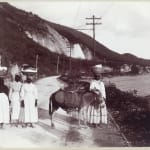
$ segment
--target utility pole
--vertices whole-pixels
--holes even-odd
[[[35,63],[36,67],[36,72],[37,70],[36,74],[36,78],[37,80],[38,72],[38,59],[39,55],[37,53],[36,58],[36,65]]]
[[[62,65],[61,69],[61,73],[63,73],[64,69],[64,55],[62,54],[59,60],[60,60],[61,60],[61,67]],[[60,62],[60,61],[59,61],[59,62]]]
[[[71,55],[73,47],[73,43],[72,45],[69,41],[69,43],[67,43],[67,48],[69,48],[69,52],[70,54],[69,59],[70,57],[69,64],[69,73],[71,73],[71,67],[72,69],[71,62]]]
[[[2,58],[1,53],[0,55],[0,67],[2,63],[1,64],[2,60],[1,62]]]
[[[94,15],[90,18],[85,18],[88,20],[92,20],[92,23],[86,23],[86,25],[92,25],[93,26],[92,31],[93,29],[93,56],[95,56],[95,25],[100,25],[102,23],[96,23],[96,20],[100,20],[102,18],[96,18]]]
[[[57,61],[57,75],[59,71],[59,56],[58,54]]]

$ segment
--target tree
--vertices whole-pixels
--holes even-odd
[[[137,65],[132,65],[131,68],[131,73],[134,74],[138,74],[139,73],[139,69]]]

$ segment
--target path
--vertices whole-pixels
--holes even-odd
[[[52,77],[48,78],[42,79],[36,83],[38,88],[39,98],[39,121],[37,125],[36,123],[35,128],[26,127],[28,128],[22,128],[20,125],[18,128],[14,127],[10,127],[10,125],[6,125],[4,128],[0,130],[0,147],[3,148],[30,148],[53,147],[81,147],[120,147],[127,146],[126,142],[123,138],[119,131],[109,117],[109,122],[108,126],[104,126],[103,128],[78,128],[77,121],[77,120],[71,117],[71,116],[61,109],[58,110],[55,114],[54,118],[55,128],[51,128],[50,123],[50,121],[48,113],[48,108],[49,98],[50,94],[54,92],[56,90],[61,86],[63,87],[63,83],[59,82],[56,78],[57,77]]]
[[[58,138],[59,136],[59,139],[58,140],[62,142],[61,145],[61,146],[65,146],[86,147],[118,147],[127,146],[127,144],[126,142],[121,135],[118,129],[115,127],[113,122],[111,121],[113,120],[109,120],[109,125],[107,126],[103,126],[103,128],[78,128],[78,121],[70,116],[69,114],[64,114],[66,113],[61,110],[58,110],[57,114],[56,112],[54,119],[55,127],[53,130],[50,126],[50,122],[48,113],[46,110],[40,109],[40,125],[51,133]],[[55,145],[55,143],[52,144]],[[63,116],[62,114],[63,112]]]

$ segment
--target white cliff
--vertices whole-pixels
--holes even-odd
[[[63,54],[69,57],[70,55],[70,48],[68,48],[68,43],[69,43],[68,39],[58,33],[58,32],[48,25],[46,25],[47,29],[48,29],[48,33],[47,33],[43,35],[39,33],[35,33],[35,31],[29,32],[30,31],[25,31],[25,34],[31,39],[42,46],[48,49],[52,52],[55,52],[59,54]],[[74,58],[86,59],[90,60],[91,58],[91,54],[88,48],[86,48],[82,49],[80,45],[80,44],[76,43],[78,44],[73,44],[73,47],[71,53],[71,57]]]

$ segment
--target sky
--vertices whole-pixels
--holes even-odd
[[[41,1],[35,0],[29,0],[23,1],[15,0],[9,1],[9,3],[16,7],[33,13],[38,15],[38,16],[50,21],[71,27],[75,29],[90,29],[93,27],[85,23],[91,23],[92,20],[85,19],[94,16],[102,19],[96,20],[97,23],[103,23],[99,25],[96,25],[95,39],[110,49],[121,54],[124,53],[130,53],[142,58],[150,59],[150,2],[146,1],[121,1],[109,0],[105,1],[91,0],[92,1],[84,0],[69,1],[65,0],[50,0],[52,1],[45,0]],[[79,30],[91,36],[93,35],[92,30]]]

